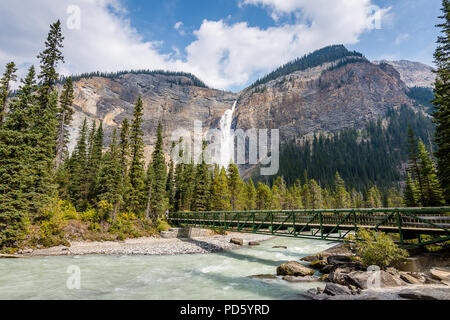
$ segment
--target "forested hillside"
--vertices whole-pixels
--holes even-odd
[[[416,113],[409,107],[403,106],[400,110],[396,111],[392,109],[387,114],[386,121],[370,122],[364,130],[346,129],[330,136],[316,135],[313,139],[307,140],[300,144],[291,142],[282,148],[280,158],[280,175],[284,177],[288,184],[293,184],[299,178],[303,178],[306,169],[309,177],[314,179],[324,186],[333,186],[336,171],[339,171],[343,179],[351,186],[361,191],[365,191],[372,186],[375,185],[384,190],[394,186],[399,186],[400,181],[404,181],[405,177],[404,166],[408,160],[407,132],[410,125],[417,137],[420,137],[429,147],[429,142],[434,133],[434,126],[431,119],[420,112]]]

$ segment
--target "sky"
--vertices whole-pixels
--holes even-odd
[[[108,72],[135,69],[159,69],[190,72],[196,75],[210,87],[237,92],[246,87],[254,81],[287,62],[328,45],[343,44],[349,49],[359,51],[371,60],[396,60],[405,59],[433,65],[433,55],[439,30],[435,26],[439,21],[441,0],[168,0],[0,0],[0,69],[2,73],[7,62],[14,60],[19,67],[19,77],[24,75],[31,64],[38,65],[36,57],[43,47],[50,23],[60,19],[63,26],[65,63],[57,70],[65,75],[96,71]]]

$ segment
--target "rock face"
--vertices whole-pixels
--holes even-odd
[[[418,62],[414,62],[406,60],[394,61],[390,61],[384,60],[382,61],[375,61],[376,64],[382,63],[386,63],[394,67],[400,74],[401,78],[405,83],[409,87],[427,87],[432,88],[436,77],[433,72],[433,68],[425,64]]]
[[[107,141],[114,127],[118,127],[125,118],[131,119],[134,106],[139,95],[142,95],[144,110],[144,122],[143,126],[147,157],[151,154],[156,138],[156,130],[159,121],[163,123],[165,141],[169,141],[172,132],[178,129],[185,129],[193,132],[194,120],[201,121],[205,129],[215,127],[226,110],[231,108],[238,95],[233,93],[194,86],[189,78],[182,76],[135,74],[123,74],[115,79],[99,77],[84,78],[74,83],[74,106],[75,112],[72,124],[70,149],[72,150],[75,144],[79,129],[85,117],[89,120],[103,121]],[[166,149],[171,146],[167,143]]]
[[[403,104],[412,105],[406,94],[407,88],[399,74],[392,66],[385,64],[377,65],[364,61],[349,64],[327,72],[328,64],[302,71],[295,72],[283,77],[278,78],[256,88],[245,90],[240,94],[235,119],[235,127],[243,129],[279,128],[281,140],[289,140],[301,136],[319,132],[333,132],[349,127],[362,127],[370,120],[382,118],[388,109],[399,107]]]
[[[301,276],[301,277],[314,275],[315,271],[302,265],[302,264],[298,262],[293,261],[283,264],[277,268],[277,275],[282,276]]]
[[[195,86],[191,79],[182,75],[148,74],[123,74],[114,78],[97,77],[85,78],[74,82],[75,99],[74,104],[75,113],[71,128],[70,151],[74,148],[79,129],[85,117],[89,120],[103,121],[106,140],[108,144],[113,127],[118,127],[125,118],[131,119],[134,105],[139,95],[142,95],[144,110],[144,141],[146,145],[145,156],[149,158],[155,142],[158,122],[163,123],[166,153],[169,151],[171,134],[178,129],[184,129],[192,133],[195,119],[202,123],[204,133],[211,128],[217,128],[225,111],[232,108],[234,102],[238,101],[233,121],[233,127],[244,130],[252,128],[256,129],[279,128],[282,141],[319,132],[332,132],[351,127],[362,128],[368,121],[383,118],[388,109],[413,104],[406,94],[408,85],[429,85],[432,79],[427,76],[420,76],[419,67],[409,72],[418,76],[406,76],[405,68],[399,68],[406,63],[385,63],[375,64],[363,59],[357,60],[342,66],[329,69],[337,61],[285,75],[253,88],[246,89],[239,93],[234,93]],[[424,78],[423,83],[415,78]]]

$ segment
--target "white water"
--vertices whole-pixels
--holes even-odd
[[[232,125],[233,117],[237,103],[236,100],[233,105],[232,109],[226,111],[222,117],[220,121],[219,127],[221,132],[220,139],[220,149],[216,151],[216,155],[215,163],[217,163],[222,167],[227,168],[232,160],[234,159],[234,136],[232,132]]]
[[[161,256],[73,256],[20,259],[0,259],[0,299],[48,299],[52,300],[71,299],[114,299],[163,300],[167,299],[178,300],[231,300],[304,299],[303,295],[309,288],[324,287],[323,283],[289,283],[282,280],[260,280],[247,278],[251,275],[262,274],[275,274],[277,266],[288,261],[297,261],[301,258],[321,251],[333,246],[331,242],[301,239],[276,238],[256,247],[247,247],[234,251],[201,255]],[[81,290],[67,290],[66,282],[70,275],[67,271],[68,266],[78,266],[81,271]],[[272,248],[279,245],[287,246],[288,250]]]

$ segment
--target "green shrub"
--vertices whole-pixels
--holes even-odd
[[[160,219],[159,218],[156,222],[156,229],[158,233],[165,231],[168,231],[171,227],[167,222],[167,221]]]
[[[362,229],[357,232],[356,237],[353,237],[349,240],[353,240],[357,255],[361,257],[362,263],[367,266],[376,265],[383,269],[384,269],[396,262],[409,256],[407,251],[398,247],[392,239],[385,233]]]

